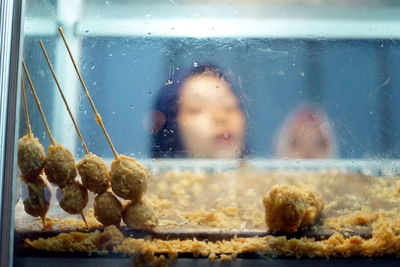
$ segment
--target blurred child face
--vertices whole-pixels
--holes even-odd
[[[287,152],[287,156],[291,158],[327,158],[331,156],[330,145],[330,141],[328,137],[324,133],[321,124],[313,125],[312,126],[303,124],[299,124],[294,126],[291,133],[292,134],[289,141],[289,148]]]
[[[185,149],[190,156],[195,157],[226,158],[232,158],[240,156],[244,146],[245,117],[239,106],[238,100],[232,91],[228,83],[221,79],[208,74],[198,74],[188,79],[183,85],[181,93],[180,106],[178,114],[178,122],[179,128]]]

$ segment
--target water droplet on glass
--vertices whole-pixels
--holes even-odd
[[[96,86],[97,82],[97,80],[93,82],[93,86]]]
[[[116,113],[116,111],[112,111],[112,114],[115,115]]]
[[[95,65],[94,64],[91,68],[91,70],[94,70],[95,69]]]
[[[105,1],[106,5],[109,5],[110,3],[110,1]]]
[[[304,72],[300,72],[300,74],[303,78],[305,75],[305,73]]]
[[[85,30],[86,35],[88,32],[89,34],[89,30]]]
[[[170,79],[168,80],[167,80],[165,84],[167,85],[171,85],[173,83],[171,79]]]
[[[198,67],[199,65],[199,63],[197,62],[193,62],[193,67]]]
[[[41,77],[45,77],[45,71],[43,70],[39,70],[38,72]]]
[[[111,53],[109,53],[108,56],[110,57],[114,54]]]
[[[134,108],[134,105],[132,105],[128,106],[132,109]]]

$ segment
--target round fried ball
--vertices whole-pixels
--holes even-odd
[[[111,165],[111,185],[113,190],[116,195],[124,199],[135,201],[141,200],[145,191],[147,188],[147,184],[149,173],[146,167],[132,158],[123,155],[119,155],[118,158],[113,161]]]
[[[97,220],[105,226],[112,225],[120,225],[123,210],[122,205],[115,195],[110,192],[105,192],[100,194],[95,198],[94,203],[94,214]]]
[[[86,188],[77,181],[73,181],[61,189],[61,195],[58,196],[59,202],[60,207],[70,214],[81,214],[88,202],[88,192]]]
[[[55,184],[59,186],[59,187],[63,187],[67,184],[73,181],[77,175],[77,171],[75,165],[75,160],[71,152],[66,148],[60,144],[54,145],[50,145],[48,148],[48,152],[45,163],[44,168],[47,178],[50,182]]]
[[[18,140],[18,166],[20,169],[22,175],[26,178],[33,178],[41,174],[43,168],[45,163],[46,156],[44,148],[37,138],[36,139],[33,135],[31,136],[26,135]]]
[[[155,214],[153,210],[149,208],[146,204],[141,201],[137,202],[131,202],[124,208],[123,215],[123,220],[127,226],[137,229],[146,230],[150,230],[157,226],[158,222],[158,218]]]
[[[78,164],[77,168],[82,180],[82,184],[89,190],[95,193],[99,194],[105,192],[109,187],[110,181],[110,175],[106,164],[103,159],[91,153],[86,154]]]
[[[50,201],[51,195],[50,191],[48,187],[40,176],[38,176],[28,180],[23,179],[22,186],[22,192],[21,199],[22,197],[25,212],[30,215],[36,217],[40,217],[43,219],[49,209],[50,205]]]
[[[265,209],[265,214],[266,224],[270,229],[288,233],[292,233],[297,231],[299,227],[302,227],[313,223],[316,219],[324,207],[324,203],[320,195],[314,192],[292,186],[284,185],[276,185],[270,190],[264,198],[263,202]]]

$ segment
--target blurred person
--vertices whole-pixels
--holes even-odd
[[[152,125],[150,130],[153,136],[152,149],[152,156],[157,158],[170,157],[220,158],[237,158],[243,155],[245,148],[246,119],[239,99],[227,78],[218,68],[211,65],[196,65],[188,71],[181,71],[175,79],[168,81],[159,93],[152,115]]]
[[[301,105],[292,111],[284,122],[277,134],[276,141],[276,156],[280,157],[295,158],[331,158],[336,157],[336,142],[334,133],[331,127],[329,118],[322,109],[315,105],[310,103],[306,103]]]

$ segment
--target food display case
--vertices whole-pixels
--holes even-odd
[[[399,265],[400,251],[400,95],[400,3],[390,0],[378,1],[234,0],[194,1],[165,0],[105,1],[18,0],[1,2],[0,133],[1,266],[125,265],[130,266],[198,265],[335,266]]]

